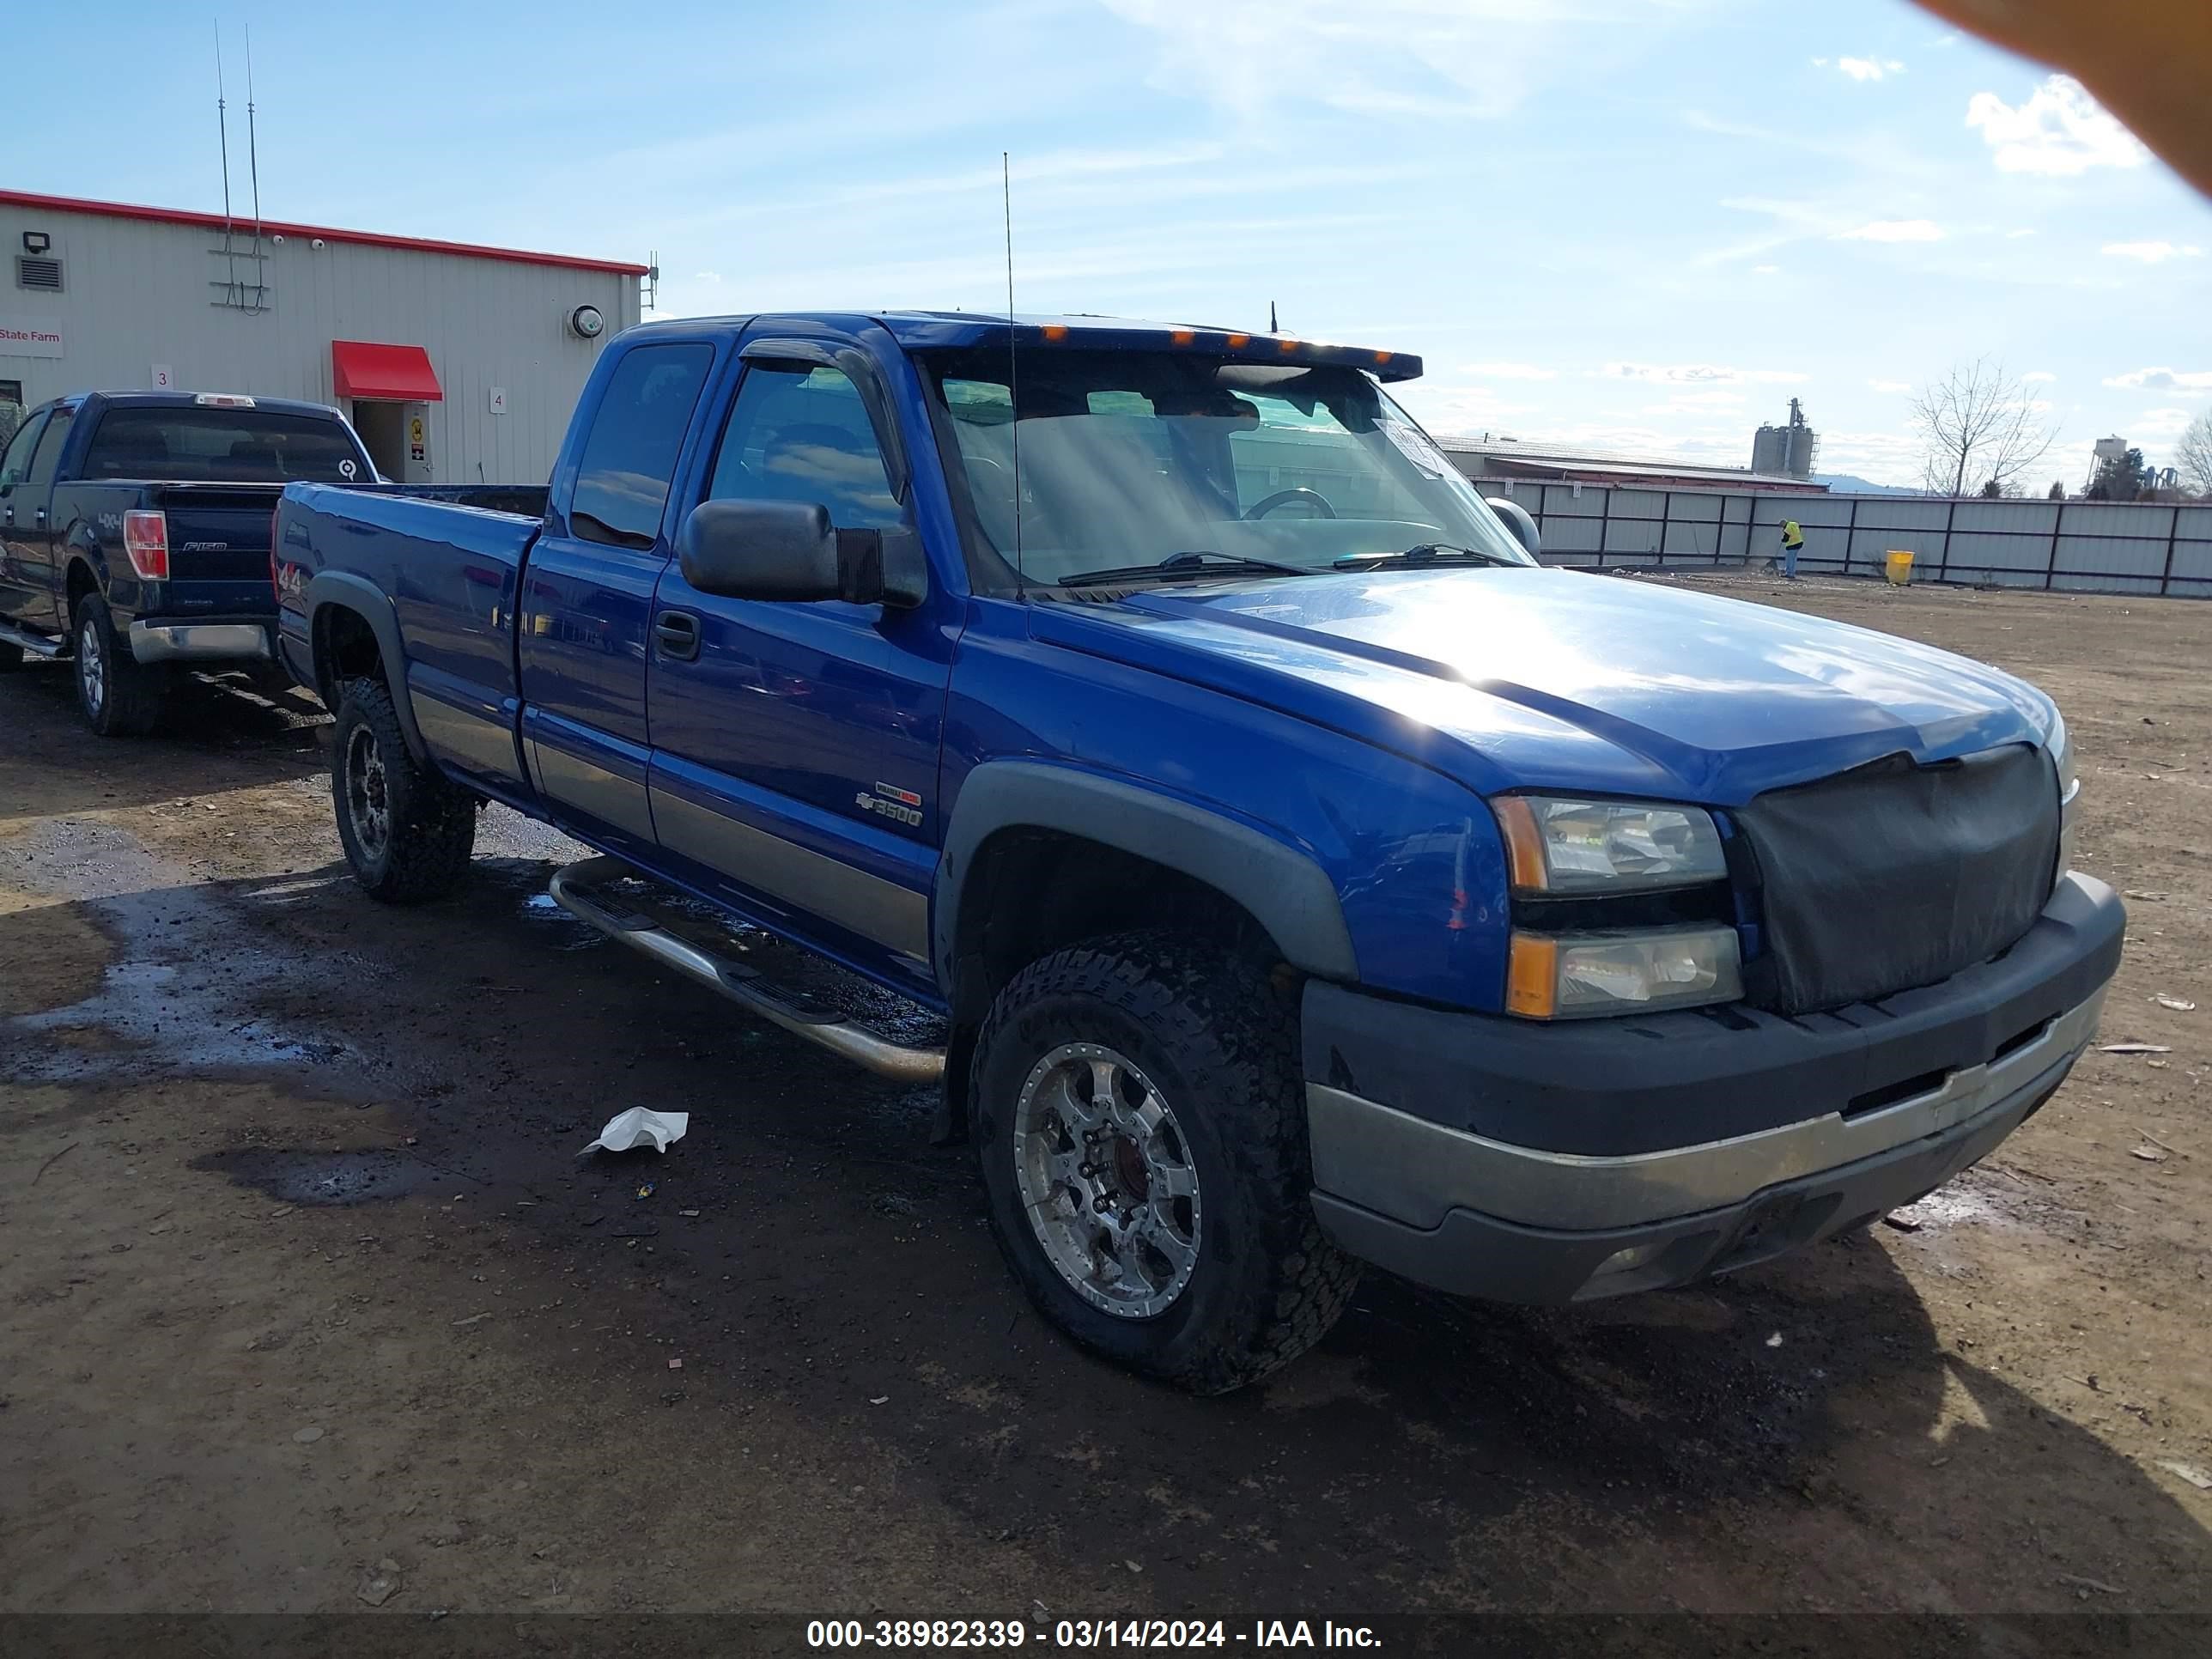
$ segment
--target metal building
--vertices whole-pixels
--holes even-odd
[[[571,411],[603,341],[640,319],[642,265],[193,212],[0,191],[0,399],[29,406],[68,392],[169,387],[301,398],[337,404],[352,418],[380,471],[397,482],[539,483],[548,477]]]

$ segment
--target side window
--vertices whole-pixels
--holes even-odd
[[[0,486],[11,486],[23,482],[27,476],[31,457],[46,422],[46,416],[42,414],[26,422],[8,444],[3,455],[0,453]]]
[[[75,416],[74,410],[61,409],[52,415],[33,454],[25,482],[33,485],[50,483],[56,475],[59,452],[65,441]]]
[[[712,362],[712,348],[703,343],[672,343],[633,348],[615,371],[585,443],[569,514],[572,532],[583,539],[642,550],[655,545],[678,453]]]
[[[725,430],[708,491],[708,499],[768,500],[823,505],[837,528],[886,530],[903,525],[903,514],[892,492],[879,446],[856,386],[842,370],[796,364],[755,363],[747,368]]]

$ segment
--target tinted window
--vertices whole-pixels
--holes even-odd
[[[22,482],[27,474],[32,453],[44,424],[44,416],[29,420],[17,431],[8,445],[3,455],[0,455],[0,484],[12,484]]]
[[[652,548],[658,537],[671,481],[691,415],[711,364],[712,349],[702,343],[639,347],[629,351],[614,373],[586,441],[570,512],[571,531],[583,539],[643,550]]]
[[[75,410],[60,408],[51,416],[33,453],[27,477],[28,483],[37,485],[51,482],[56,474],[59,453],[75,418]]]
[[[748,368],[726,427],[707,498],[770,500],[821,505],[828,508],[833,526],[849,529],[891,529],[904,522],[872,425],[855,385],[842,370],[799,365],[757,364]]]
[[[367,481],[367,466],[347,430],[334,418],[264,410],[151,405],[110,409],[101,419],[89,445],[82,471],[84,478],[210,482],[342,481],[351,476]]]

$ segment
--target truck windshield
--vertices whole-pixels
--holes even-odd
[[[1004,349],[987,348],[922,355],[926,375],[938,399],[974,509],[967,518],[971,566],[989,586],[1011,586],[1017,579],[1016,437],[1018,434],[1020,580],[1040,586],[1161,568],[1161,580],[1189,580],[1202,571],[1242,575],[1324,571],[1352,561],[1386,559],[1413,549],[1483,564],[1534,562],[1451,464],[1372,380],[1352,369],[1232,363],[1181,352],[1036,350],[1019,361],[1018,424]]]
[[[87,479],[121,479],[173,482],[278,483],[297,480],[337,482],[353,477],[368,482],[370,469],[343,427],[333,418],[266,410],[170,405],[124,406],[108,409],[93,435],[81,473]]]

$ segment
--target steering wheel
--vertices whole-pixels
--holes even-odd
[[[1318,509],[1318,516],[1333,520],[1338,516],[1330,502],[1316,490],[1302,486],[1279,490],[1264,498],[1245,512],[1242,517],[1248,521],[1263,518],[1279,507],[1295,501],[1309,503]]]

